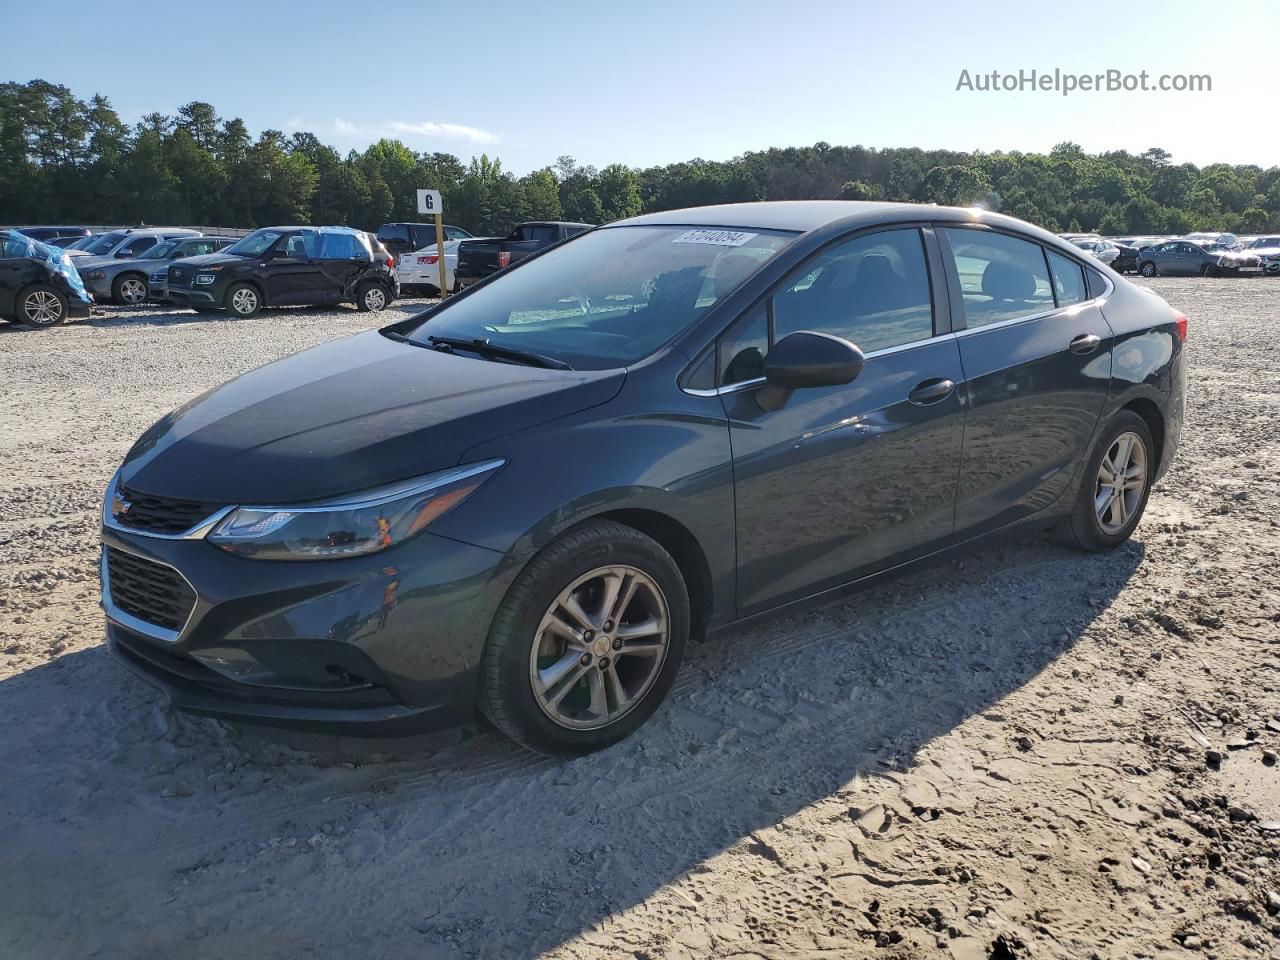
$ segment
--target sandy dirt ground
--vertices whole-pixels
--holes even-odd
[[[145,309],[43,333],[0,324],[0,953],[8,960],[115,958],[629,958],[1069,958],[1280,957],[1280,374],[1280,281],[1151,280],[1150,285],[1191,317],[1189,417],[1178,462],[1156,490],[1133,542],[1109,556],[1079,555],[1035,535],[920,569],[871,589],[707,641],[693,650],[671,699],[636,737],[598,755],[566,762],[528,755],[480,725],[417,742],[395,758],[347,742],[284,740],[170,713],[157,693],[113,662],[103,647],[96,575],[98,507],[104,485],[134,438],[160,414],[238,373],[293,351],[387,321],[350,310],[269,313],[241,323]]]

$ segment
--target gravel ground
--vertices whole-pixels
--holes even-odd
[[[302,348],[388,321],[349,309],[272,313],[241,322],[141,310],[43,333],[0,325],[0,815],[0,952],[7,958],[339,957],[788,958],[871,956],[890,958],[1280,957],[1280,526],[1279,281],[1166,280],[1149,284],[1190,316],[1191,400],[1179,461],[1154,494],[1134,541],[1110,556],[1081,556],[1034,536],[911,573],[873,589],[699,645],[667,704],[637,736],[601,754],[565,763],[531,756],[479,727],[413,743],[413,755],[382,756],[342,743],[281,740],[167,712],[157,694],[113,663],[102,646],[96,577],[96,511],[103,486],[136,435],[165,411],[240,372]]]

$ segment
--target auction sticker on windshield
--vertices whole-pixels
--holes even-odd
[[[744,245],[758,235],[757,233],[720,230],[697,229],[687,231],[674,239],[672,243],[688,243],[709,244],[736,247]]]

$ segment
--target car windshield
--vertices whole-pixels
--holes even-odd
[[[283,235],[281,231],[266,229],[259,229],[247,235],[221,252],[246,257],[259,255],[267,250]]]
[[[85,246],[79,248],[92,255],[99,255],[109,253],[127,234],[114,231],[93,237]]]
[[[148,248],[137,255],[137,259],[162,259],[168,256],[178,244],[178,241],[163,241]]]
[[[631,364],[648,355],[727,295],[790,240],[793,234],[775,231],[664,226],[619,226],[590,231],[443,307],[409,335],[412,341],[427,345],[432,337],[486,341],[495,346],[553,358],[579,369],[605,369]]]

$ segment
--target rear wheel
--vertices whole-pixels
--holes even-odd
[[[64,322],[67,316],[68,308],[67,298],[59,291],[52,287],[40,284],[28,288],[21,293],[18,299],[18,321],[40,329],[55,326]]]
[[[261,298],[257,289],[249,283],[239,283],[228,289],[225,302],[228,308],[237,318],[248,318],[254,316],[261,308]]]
[[[363,312],[379,312],[387,307],[389,300],[387,289],[382,284],[372,281],[366,281],[359,286],[356,293],[356,307]]]
[[[1154,263],[1155,262],[1147,261],[1142,263],[1139,269],[1141,276],[1149,278],[1157,276],[1157,269]]]
[[[682,661],[689,630],[689,602],[686,586],[675,562],[660,544],[631,527],[608,521],[589,524],[572,531],[534,558],[513,584],[495,616],[483,659],[481,709],[502,732],[531,749],[548,754],[582,754],[606,747],[628,736],[650,716],[668,693]]]
[[[126,273],[116,278],[113,284],[112,290],[114,302],[128,306],[136,306],[145,303],[148,297],[148,290],[147,279],[140,274]]]
[[[1123,411],[1112,420],[1100,437],[1085,467],[1086,472],[1074,509],[1059,525],[1059,535],[1066,544],[1081,549],[1098,552],[1113,549],[1128,540],[1144,512],[1156,466],[1154,445],[1148,425],[1142,417],[1131,411]]]

